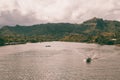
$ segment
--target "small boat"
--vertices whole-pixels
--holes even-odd
[[[92,60],[89,56],[86,60],[86,63],[90,63]]]
[[[46,47],[52,47],[50,45],[46,45]]]

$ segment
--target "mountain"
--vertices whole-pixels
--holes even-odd
[[[49,23],[47,24],[34,25],[30,26],[22,26],[18,25],[14,26],[6,26],[0,29],[1,34],[4,35],[9,35],[13,34],[11,35],[16,34],[29,36],[36,35],[54,35],[58,34],[56,35],[62,34],[63,36],[64,33],[68,33],[72,32],[72,31],[74,28],[74,24],[64,23]]]
[[[33,43],[35,41],[46,41],[61,40],[66,41],[89,42],[95,42],[99,43],[100,42],[107,44],[108,44],[109,41],[113,43],[112,39],[117,40],[113,42],[119,45],[120,33],[120,22],[118,21],[104,20],[101,18],[97,18],[95,17],[91,19],[84,22],[80,24],[61,23],[53,23],[41,24],[29,26],[22,26],[18,25],[14,26],[5,26],[0,29],[0,35],[7,41],[5,42],[20,41],[31,41],[32,39]],[[101,42],[103,41],[101,40],[106,41],[108,42]],[[103,40],[104,38],[105,40]],[[99,41],[100,39],[101,41]]]

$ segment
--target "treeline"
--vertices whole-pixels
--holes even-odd
[[[60,40],[65,41],[66,41],[70,42],[68,41],[73,42],[80,42],[93,43],[97,43],[103,45],[107,44],[105,45],[111,45],[120,44],[120,35],[119,34],[115,35],[107,35],[100,33],[102,34],[94,35],[89,35],[75,34],[71,34],[67,36],[66,36]]]
[[[120,22],[116,21],[113,21],[105,20],[97,18],[92,18],[94,19],[91,19],[82,23],[83,24],[79,24],[61,23],[53,23],[43,24],[28,26],[22,26],[18,25],[14,26],[4,26],[4,27],[0,29],[0,45],[17,44],[21,44],[29,42],[35,43],[36,42],[54,41],[61,41],[78,42],[96,43],[103,45],[105,44],[109,45],[120,44]]]
[[[118,33],[113,35],[114,34],[110,35],[110,33],[101,33],[98,35],[89,35],[79,34],[71,33],[73,34],[69,34],[61,37],[50,35],[46,35],[32,36],[19,36],[21,35],[17,36],[5,36],[0,38],[0,46],[11,44],[23,44],[29,42],[33,43],[38,42],[54,41],[61,41],[76,42],[80,42],[93,43],[97,43],[102,45],[106,44],[109,45],[120,44],[120,35]]]
[[[58,40],[53,37],[49,35],[47,36],[42,35],[40,36],[5,36],[0,38],[0,46],[7,45],[11,45],[20,44],[24,44],[28,42],[33,43],[40,42],[51,41]]]

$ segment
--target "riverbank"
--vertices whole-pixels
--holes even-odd
[[[101,45],[102,46],[106,45],[108,44],[104,44],[92,43],[88,42],[90,43],[84,42],[75,42],[63,41],[48,41],[46,42],[17,42],[5,43],[5,44],[0,46],[0,47],[4,46],[15,45],[19,45],[31,43],[41,43],[54,42],[60,42],[73,43],[78,43],[91,44]],[[107,45],[110,46],[115,46],[120,47],[120,44],[116,44],[112,45]],[[47,45],[45,46],[49,46],[51,45]]]

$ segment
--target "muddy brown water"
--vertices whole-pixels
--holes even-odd
[[[15,45],[0,47],[0,80],[120,80],[120,47],[114,46],[108,46],[106,45],[102,46],[95,44],[78,43],[62,42],[45,42],[43,43],[30,43],[22,45]],[[88,64],[84,61],[87,57],[91,57],[92,58],[92,62]],[[50,45],[50,47],[46,47],[46,45]]]

